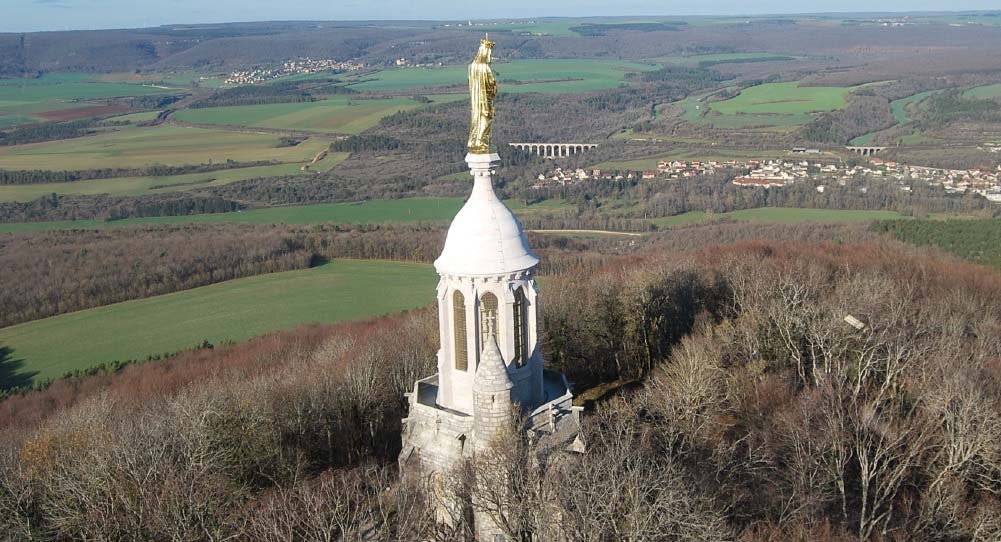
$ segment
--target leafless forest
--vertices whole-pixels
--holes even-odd
[[[933,252],[905,247],[858,228],[731,228],[724,224],[682,236],[670,233],[626,254],[617,242],[573,241],[576,258],[589,253],[597,265],[580,272],[567,268],[546,277],[542,319],[546,360],[576,382],[580,395],[609,383],[623,384],[618,391],[601,395],[585,419],[586,454],[540,462],[524,460],[529,451],[514,437],[498,446],[486,479],[455,473],[457,487],[480,488],[479,506],[510,510],[500,519],[512,533],[534,532],[537,540],[820,540],[996,540],[1001,534],[1001,510],[996,499],[1001,473],[1001,280],[995,272]],[[115,539],[202,540],[468,539],[466,522],[446,530],[429,520],[435,497],[417,480],[399,480],[395,471],[404,391],[417,377],[431,372],[437,340],[433,309],[367,323],[304,328],[234,345],[185,353],[166,361],[130,366],[117,372],[58,382],[47,390],[0,402],[3,443],[0,499],[0,533],[9,540]],[[697,249],[700,234],[724,244]],[[861,330],[845,322],[848,314],[866,324]],[[518,505],[499,507],[501,497]]]

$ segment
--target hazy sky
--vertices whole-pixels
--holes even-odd
[[[751,0],[704,0],[697,2],[689,0],[502,0],[459,1],[449,0],[92,0],[0,0],[0,32],[51,30],[140,27],[176,23],[201,23],[267,20],[340,20],[410,19],[525,18],[548,16],[742,14],[867,11],[987,10],[1001,7],[999,0],[884,0],[878,3],[867,0]]]

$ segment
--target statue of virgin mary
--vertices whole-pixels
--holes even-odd
[[[475,57],[468,69],[468,77],[471,105],[471,120],[470,133],[467,146],[471,154],[488,154],[490,150],[490,135],[494,114],[494,101],[497,91],[497,83],[490,65],[494,43],[485,37],[481,41]]]

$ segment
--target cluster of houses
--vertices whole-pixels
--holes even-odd
[[[895,162],[875,158],[870,160],[871,168],[865,168],[865,173],[877,177],[882,176],[896,180],[901,184],[902,189],[909,190],[908,180],[920,180],[931,184],[943,186],[947,191],[963,193],[970,192],[977,193],[992,201],[1001,203],[1001,164],[995,170],[975,169],[949,169],[899,164]]]
[[[582,168],[566,169],[558,167],[547,173],[539,174],[532,188],[539,189],[572,185],[591,180],[627,180],[652,179],[656,177],[655,172],[607,171],[596,169],[586,170]]]
[[[740,186],[766,188],[786,186],[804,178],[828,179],[843,185],[851,178],[882,178],[896,182],[902,190],[911,191],[911,182],[919,181],[944,187],[948,191],[960,193],[971,192],[977,193],[993,201],[1001,203],[1001,164],[996,170],[973,169],[950,169],[901,164],[872,157],[867,164],[844,167],[834,164],[811,163],[806,161],[769,161],[758,165],[746,174],[735,178],[733,184]],[[818,191],[823,191],[824,185],[817,187]]]
[[[249,70],[232,72],[223,83],[231,85],[245,85],[259,83],[291,75],[307,74],[338,71],[354,71],[362,69],[365,65],[356,61],[339,61],[332,59],[310,59],[309,57],[285,61],[279,68],[256,68]]]
[[[539,189],[571,185],[591,180],[632,180],[679,179],[714,173],[721,170],[741,170],[746,172],[734,178],[733,185],[752,188],[780,188],[804,179],[823,179],[843,185],[853,178],[882,178],[896,182],[902,190],[910,190],[910,182],[917,181],[943,186],[946,190],[961,193],[969,191],[983,195],[992,201],[1001,203],[1001,165],[995,170],[970,169],[957,170],[908,165],[873,157],[867,164],[851,166],[802,160],[773,160],[683,161],[679,160],[658,162],[657,170],[635,171],[604,171],[600,169],[565,169],[558,167],[547,173],[539,174],[533,188]],[[825,186],[821,185],[816,188],[822,192]]]
[[[437,67],[441,67],[444,65],[442,61],[435,62],[421,63],[415,62],[411,60],[404,57],[401,57],[394,60],[394,65],[397,67],[413,67],[418,68]]]
[[[558,167],[547,173],[539,174],[533,187],[539,189],[550,187],[570,185],[589,180],[647,180],[659,178],[664,179],[679,179],[714,173],[719,170],[728,169],[748,169],[756,167],[761,163],[757,159],[744,162],[732,160],[726,161],[659,161],[656,170],[635,171],[607,170],[596,169],[586,170],[581,168],[571,169],[565,169]]]
[[[815,174],[826,175],[832,175],[837,173],[838,167],[834,164],[811,163],[807,161],[784,161],[770,160],[763,163],[754,159],[748,163],[748,174],[734,178],[733,184],[740,186],[768,188],[785,186],[793,183],[797,179],[807,178]]]

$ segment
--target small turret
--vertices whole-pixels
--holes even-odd
[[[514,387],[496,339],[496,334],[493,318],[487,321],[487,336],[475,376],[473,390],[474,406],[473,410],[475,433],[475,446],[480,447],[488,445],[493,437],[508,428],[512,420],[513,406],[511,391]]]

